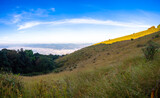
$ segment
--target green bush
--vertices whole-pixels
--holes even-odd
[[[152,36],[152,39],[159,38],[160,36],[158,33],[157,36],[156,34],[153,38]]]
[[[159,46],[158,44],[152,41],[150,41],[146,44],[148,45],[144,48],[142,48],[142,50],[144,54],[146,59],[149,60],[153,60],[154,59],[154,55],[158,52]]]
[[[131,42],[132,41],[135,39],[131,38]]]
[[[5,98],[15,98],[22,97],[22,95],[23,91],[22,93],[23,87],[22,82],[21,82],[19,77],[11,74],[1,73],[0,74],[0,96],[2,97],[3,96]]]
[[[158,33],[155,37],[156,38],[160,37]]]

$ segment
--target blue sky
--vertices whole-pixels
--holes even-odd
[[[159,8],[160,1],[156,0],[0,0],[0,44],[11,43],[94,43],[122,36],[144,30],[151,26],[160,24],[160,6]]]

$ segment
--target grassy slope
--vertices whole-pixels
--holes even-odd
[[[27,98],[30,97],[38,97],[36,96],[42,97],[42,96],[46,98],[51,97],[62,98],[64,97],[69,98],[73,97],[74,98],[105,98],[129,98],[127,97],[136,98],[149,98],[150,96],[151,90],[155,87],[157,82],[160,78],[160,57],[160,53],[159,53],[154,61],[148,62],[146,62],[146,61],[142,55],[127,59],[125,61],[120,64],[109,66],[105,66],[97,68],[93,68],[89,70],[84,70],[68,72],[63,72],[59,74],[52,74],[44,76],[34,77],[28,77],[24,78],[25,84],[25,93],[22,95]],[[59,78],[56,81],[55,78]],[[37,83],[33,82],[37,80]]]
[[[152,88],[156,85],[156,81],[160,78],[160,65],[159,67],[160,62],[160,58],[159,54],[154,61],[150,62],[146,62],[143,56],[141,49],[143,47],[137,47],[137,45],[142,46],[148,41],[152,40],[160,44],[160,37],[154,38],[158,33],[160,36],[160,32],[155,33],[141,38],[136,39],[132,41],[128,41],[118,42],[111,45],[103,45],[105,44],[92,46],[83,49],[59,59],[57,62],[64,62],[66,69],[70,69],[75,66],[79,67],[72,71],[64,71],[58,74],[50,73],[52,74],[30,77],[23,77],[23,81],[25,84],[25,91],[23,95],[25,97],[31,97],[40,96],[48,97],[53,96],[60,97],[74,97],[78,98],[85,97],[107,97],[111,98],[116,97],[138,97],[140,98],[145,97],[149,97]]]
[[[136,45],[142,46],[149,40],[154,40],[159,41],[159,39],[152,39],[152,37],[159,33],[154,33],[149,35],[133,40],[134,41],[128,40],[114,43],[110,45],[104,44],[100,44],[87,47],[77,51],[73,53],[58,59],[57,61],[58,63],[62,63],[64,65],[61,69],[60,67],[61,72],[63,70],[72,70],[78,67],[80,68],[93,67],[107,65],[113,64],[117,62],[120,62],[131,56],[138,55],[141,51],[141,49],[136,47],[138,46]]]

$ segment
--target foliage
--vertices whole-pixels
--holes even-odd
[[[146,44],[149,44],[144,48],[142,48],[142,50],[144,54],[146,59],[149,60],[153,60],[154,59],[154,55],[158,52],[159,46],[158,44],[152,41],[150,41]]]
[[[47,73],[48,71],[52,71],[54,67],[55,68],[56,67],[52,65],[54,65],[54,63],[51,58],[41,57],[38,59],[37,59],[35,63],[37,63],[35,64],[39,66],[35,68],[37,69],[34,69],[38,72],[40,72]]]
[[[159,34],[157,34],[153,37],[152,38],[152,39],[159,38],[160,36]]]
[[[0,52],[0,67],[3,71],[10,72],[14,72],[12,73],[17,74],[19,73],[25,75],[32,75],[33,72],[33,75],[37,74],[41,74],[51,72],[52,70],[57,68],[57,66],[55,62],[53,61],[59,57],[58,55],[43,55],[36,53],[34,54],[32,50],[25,50],[21,49],[17,51],[13,50],[2,49]]]
[[[0,73],[0,97],[4,96],[2,97],[5,98],[14,98],[12,97],[16,98],[17,96],[17,98],[22,96],[23,90],[23,85],[20,78],[17,76],[11,75],[13,74]]]
[[[155,37],[156,38],[160,37],[158,33]]]

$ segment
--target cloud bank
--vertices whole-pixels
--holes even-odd
[[[147,28],[151,26],[149,25],[147,25],[132,23],[121,22],[109,20],[104,20],[88,19],[84,19],[78,18],[76,19],[68,19],[56,21],[46,22],[41,22],[37,21],[27,22],[23,24],[19,25],[18,26],[18,30],[21,30],[29,28],[36,26],[45,24],[50,25],[54,25],[69,24],[87,24],[102,25],[108,25],[115,26],[130,27],[134,27],[138,28],[136,27]]]
[[[33,50],[34,53],[38,53],[46,55],[52,54],[55,55],[64,55],[69,54],[75,51],[80,50],[78,49],[58,49],[60,50],[56,49],[44,48],[40,48],[26,47],[8,47],[7,49],[13,50],[17,50],[23,48],[25,50]],[[0,48],[0,50],[2,49],[4,48]]]

